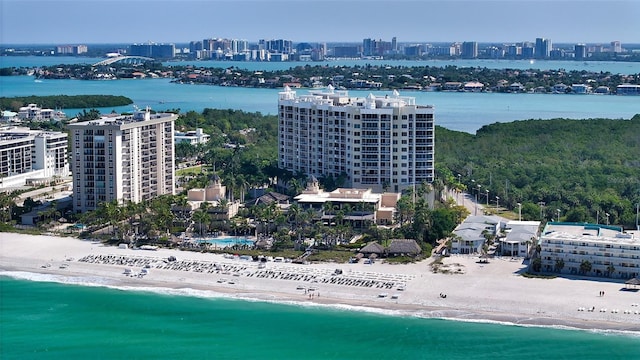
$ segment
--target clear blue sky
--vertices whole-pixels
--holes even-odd
[[[536,37],[551,38],[554,43],[608,43],[615,39],[627,43],[640,43],[640,0],[479,0],[475,1],[451,0],[323,0],[211,0],[207,1],[149,0],[0,0],[0,44],[76,44],[153,42],[164,43],[181,43],[213,37],[245,39],[252,43],[260,39],[284,38],[299,42],[360,42],[364,38],[382,39],[388,41],[395,35],[399,42],[435,42],[446,41],[511,42],[534,41]]]

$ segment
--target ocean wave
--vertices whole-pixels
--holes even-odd
[[[108,286],[114,282],[106,278],[94,276],[74,276],[28,272],[20,271],[0,271],[0,276],[10,277],[19,280],[24,280],[42,282],[50,282],[87,286],[101,287]]]
[[[472,323],[489,324],[505,326],[511,326],[529,328],[538,328],[553,329],[571,331],[580,331],[603,335],[620,335],[640,338],[640,331],[610,329],[584,328],[577,325],[544,324],[526,323],[515,321],[497,320],[488,318],[469,318],[450,316],[427,316],[423,313],[415,316],[426,318],[439,319],[450,321]]]
[[[386,316],[409,317],[428,319],[437,319],[449,321],[535,328],[548,328],[561,330],[582,331],[603,335],[620,335],[640,338],[640,332],[629,330],[586,328],[577,326],[554,324],[535,324],[536,318],[523,319],[514,317],[513,321],[492,319],[489,314],[484,319],[482,314],[449,309],[427,310],[405,310],[387,309],[373,306],[330,303],[322,303],[297,300],[272,298],[266,293],[241,294],[220,292],[213,290],[205,290],[186,287],[176,288],[153,286],[134,286],[116,285],[114,281],[106,278],[89,276],[74,276],[15,271],[0,271],[0,276],[4,276],[19,280],[47,282],[93,287],[101,287],[124,291],[145,292],[169,296],[182,296],[212,299],[236,300],[251,302],[258,302],[306,308],[321,308],[339,311],[368,313]],[[532,322],[521,322],[524,320]]]

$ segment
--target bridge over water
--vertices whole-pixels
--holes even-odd
[[[93,64],[93,66],[101,66],[108,65],[116,63],[128,64],[137,65],[142,64],[149,61],[154,61],[153,58],[138,56],[119,56],[115,57],[112,57]]]

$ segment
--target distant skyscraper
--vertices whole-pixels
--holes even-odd
[[[86,53],[88,49],[86,45],[67,45],[63,46],[57,46],[56,49],[56,53],[59,54],[65,54],[78,55]]]
[[[530,59],[534,58],[534,51],[535,49],[532,43],[528,42],[524,42],[522,45],[522,58],[525,59]]]
[[[579,60],[583,60],[587,58],[587,49],[585,44],[576,44],[574,47],[574,59]]]
[[[612,41],[611,44],[611,51],[615,53],[620,53],[622,52],[622,48],[621,43],[620,41]]]
[[[135,56],[140,56],[154,58],[169,59],[175,57],[176,50],[174,44],[161,44],[153,43],[149,42],[144,44],[136,44],[130,45],[130,55]]]
[[[477,58],[478,56],[478,46],[477,42],[463,42],[461,52],[461,56],[468,59]]]
[[[364,38],[363,41],[362,55],[365,56],[372,56],[375,48],[375,40],[370,38]]]
[[[397,44],[397,39],[398,38],[394,37],[392,39],[391,45],[391,49],[394,53],[397,52],[398,49]]]
[[[551,39],[539,38],[536,39],[535,50],[535,57],[538,59],[546,59],[550,57],[550,53],[552,49],[552,43]]]
[[[293,49],[293,43],[291,40],[281,39],[277,39],[265,40],[263,39],[258,42],[263,45],[268,52],[273,53],[291,54]]]

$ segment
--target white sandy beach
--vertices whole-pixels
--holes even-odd
[[[340,304],[399,311],[426,317],[455,318],[459,319],[500,321],[531,325],[555,325],[588,329],[619,330],[640,332],[640,291],[624,291],[625,285],[620,281],[585,280],[576,278],[532,279],[522,277],[517,272],[523,268],[521,259],[501,258],[491,259],[489,264],[480,264],[477,257],[453,256],[444,260],[457,274],[433,273],[429,264],[431,260],[409,265],[390,265],[379,261],[374,264],[313,264],[309,265],[269,262],[260,270],[257,262],[224,258],[223,255],[163,249],[152,251],[124,249],[71,238],[0,233],[0,275],[9,275],[13,272],[45,273],[88,279],[92,282],[113,286],[188,288],[213,291],[240,298],[308,303]],[[123,274],[128,267],[136,275],[142,271],[144,264],[149,264],[147,276],[132,276]],[[177,262],[166,262],[169,256],[176,256]],[[332,275],[337,268],[343,270],[341,275]]]

